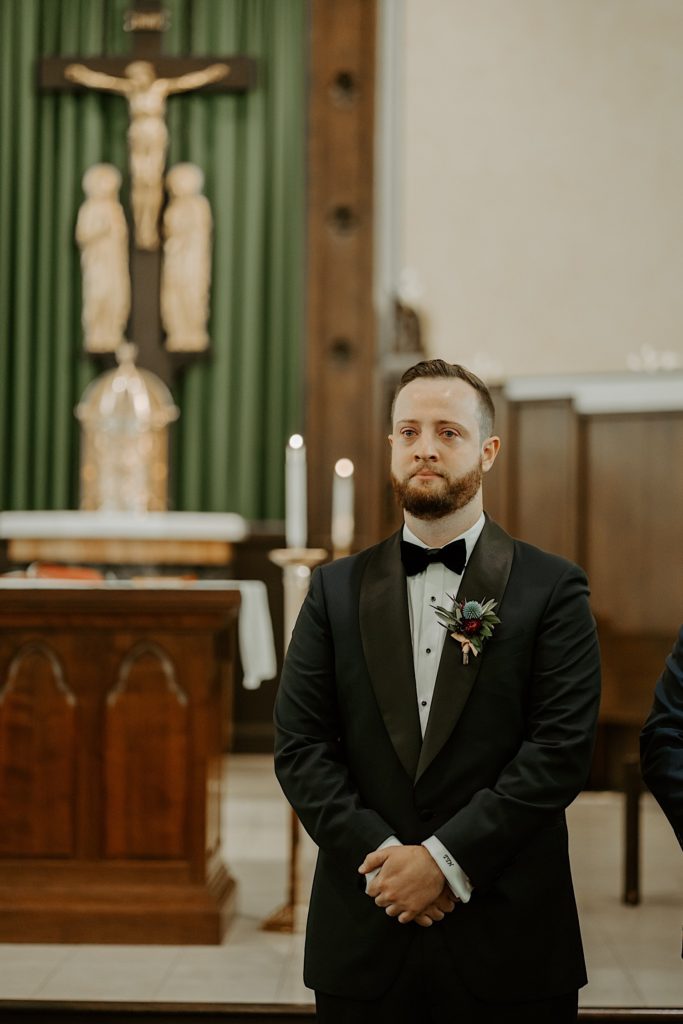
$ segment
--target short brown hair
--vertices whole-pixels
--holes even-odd
[[[470,371],[461,365],[448,363],[441,359],[433,359],[419,362],[410,368],[403,374],[394,394],[391,411],[392,424],[395,404],[399,394],[405,386],[417,379],[432,379],[455,378],[463,380],[477,392],[479,403],[480,430],[482,438],[487,438],[492,434],[494,426],[495,412],[493,401],[488,388],[484,382]]]

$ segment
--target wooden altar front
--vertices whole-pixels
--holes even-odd
[[[230,711],[239,592],[194,584],[70,583],[1,580],[0,591],[0,941],[204,944],[219,943],[231,914],[235,884],[221,858],[221,724]]]

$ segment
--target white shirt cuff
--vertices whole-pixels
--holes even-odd
[[[378,851],[391,846],[399,846],[403,844],[396,838],[398,837],[392,835],[385,840],[377,849]],[[368,887],[381,870],[381,867],[370,871],[365,877],[365,887],[366,895]]]
[[[428,851],[433,858],[444,875],[447,882],[453,893],[464,903],[468,903],[473,889],[469,880],[459,865],[436,836],[432,836],[425,840],[422,844]]]

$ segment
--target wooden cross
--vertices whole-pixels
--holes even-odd
[[[133,34],[132,54],[125,57],[49,57],[39,61],[38,80],[42,90],[66,92],[81,92],[89,86],[69,79],[65,73],[70,64],[86,65],[90,71],[104,73],[125,82],[127,70],[133,61],[145,61],[152,65],[157,79],[173,79],[203,71],[215,64],[227,65],[227,72],[218,80],[202,86],[205,91],[243,93],[253,86],[255,79],[255,63],[253,59],[240,55],[219,57],[162,56],[162,35],[168,26],[168,14],[162,9],[160,0],[133,0],[134,5],[124,16],[124,28]],[[188,361],[189,354],[167,353],[162,344],[162,328],[160,310],[161,248],[140,248],[132,231],[130,263],[132,297],[128,336],[138,347],[137,364],[155,373],[168,384],[175,372]]]

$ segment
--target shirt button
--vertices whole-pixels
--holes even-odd
[[[431,602],[435,602],[436,599],[435,596],[431,596],[430,599]]]
[[[431,649],[429,648],[427,648],[426,651],[427,654],[430,654],[431,653]]]
[[[422,707],[426,707],[427,705],[427,701],[423,700],[421,703]]]

